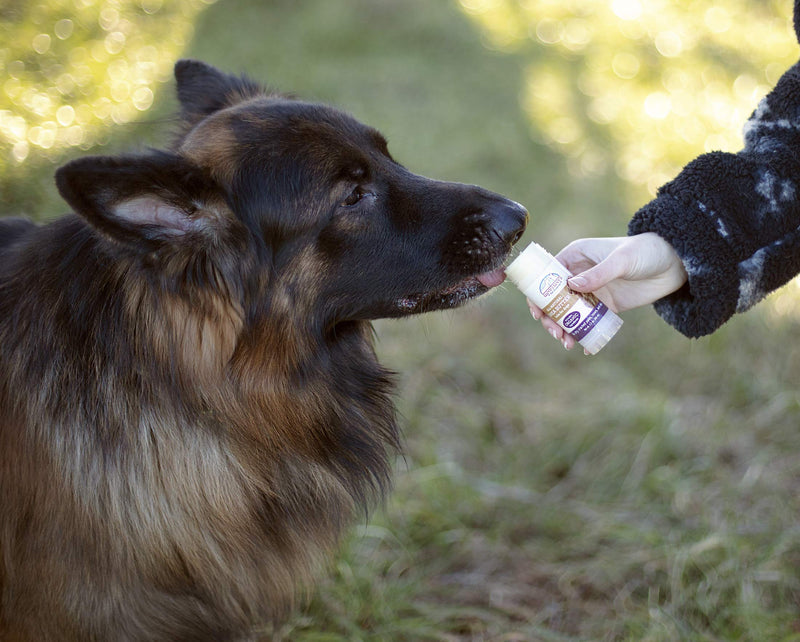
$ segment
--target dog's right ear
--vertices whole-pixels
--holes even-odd
[[[214,181],[200,169],[182,157],[166,152],[154,151],[149,154],[112,157],[96,156],[83,157],[66,164],[56,171],[56,183],[60,193],[76,212],[107,237],[121,243],[150,251],[209,236],[224,226],[229,214],[224,197]]]
[[[192,124],[221,109],[246,99],[267,93],[263,88],[245,77],[239,77],[224,73],[212,66],[200,61],[188,59],[181,59],[175,65],[174,72],[176,80],[178,97],[184,120]]]

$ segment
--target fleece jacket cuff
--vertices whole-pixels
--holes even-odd
[[[669,194],[662,192],[658,197],[640,209],[629,223],[628,235],[654,232],[671,244],[681,259],[687,272],[688,281],[681,289],[661,299],[654,304],[655,310],[667,322],[688,337],[695,338],[712,333],[723,324],[735,313],[738,296],[737,258],[730,246],[710,222],[706,207],[698,201],[692,202],[685,198],[680,200]]]

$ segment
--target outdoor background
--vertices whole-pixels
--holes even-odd
[[[625,313],[622,331],[597,357],[566,351],[530,318],[523,297],[508,285],[463,310],[377,324],[378,353],[398,373],[405,456],[398,460],[396,489],[385,505],[355,527],[327,574],[289,624],[270,634],[276,640],[652,640],[800,640],[800,291],[794,282],[708,338],[690,342],[646,309]],[[624,235],[629,217],[687,162],[705,150],[739,150],[742,124],[774,82],[800,55],[790,24],[791,0],[433,0],[0,0],[0,212],[49,219],[65,211],[52,184],[53,167],[76,155],[135,149],[168,142],[175,105],[170,75],[175,58],[190,55],[310,99],[334,103],[385,132],[393,155],[412,170],[438,178],[479,184],[526,204],[532,216],[527,236],[555,251],[577,236]]]

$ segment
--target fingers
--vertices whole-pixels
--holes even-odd
[[[554,321],[545,315],[541,320],[542,325],[552,337],[561,343],[565,349],[570,350],[575,346],[576,342],[573,336],[566,332]]]
[[[613,310],[617,307],[611,299],[611,292],[603,289],[610,283],[627,275],[630,270],[630,254],[623,249],[629,241],[629,237],[616,237],[614,238],[587,238],[574,241],[561,250],[555,257],[575,276],[568,280],[569,286],[577,292],[593,292],[606,297],[605,301]],[[546,316],[542,310],[530,301],[528,303],[533,319],[539,320],[544,328],[567,349],[571,349],[577,342],[572,336],[564,331],[557,323]]]
[[[613,252],[628,241],[628,237],[605,237],[603,238],[585,238],[574,240],[555,255],[558,260],[574,274],[582,272],[602,262]]]
[[[573,289],[580,292],[594,292],[604,287],[612,281],[625,275],[628,268],[622,253],[618,253],[612,252],[603,260],[596,265],[574,276],[568,280],[569,286]]]
[[[568,350],[572,349],[576,343],[574,337],[567,333],[554,321],[545,315],[543,311],[528,299],[528,306],[534,319],[541,321],[542,325],[554,339],[558,341]]]
[[[537,320],[541,319],[544,315],[543,311],[537,306],[529,299],[527,299],[527,303],[530,311],[534,319]]]

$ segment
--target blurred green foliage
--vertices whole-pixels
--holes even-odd
[[[466,13],[480,26],[489,45],[502,51],[516,52],[527,59],[523,106],[540,138],[570,158],[569,167],[576,175],[615,173],[633,186],[645,186],[651,195],[689,160],[704,151],[741,149],[741,126],[758,101],[798,57],[797,43],[791,24],[792,3],[784,0],[737,0],[721,3],[711,0],[459,0]],[[633,190],[636,197],[642,197],[642,190]]]
[[[4,76],[0,117],[0,140],[10,148],[10,157],[2,158],[3,162],[23,162],[30,155],[77,145],[85,149],[107,138],[110,125],[125,123],[152,107],[155,82],[169,80],[174,61],[190,39],[194,17],[208,2],[204,0],[62,0],[43,3],[15,0],[0,9],[0,29],[12,35],[0,49],[0,71]]]
[[[18,194],[17,180],[22,163],[38,166],[58,157],[68,148],[75,147],[85,150],[108,141],[112,127],[135,119],[153,105],[156,84],[170,79],[173,62],[191,39],[194,20],[200,11],[215,0],[8,0],[0,6],[0,78],[0,187],[6,205],[21,203],[34,195]]]

